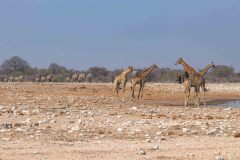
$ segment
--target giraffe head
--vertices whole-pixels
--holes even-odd
[[[131,66],[129,66],[128,69],[130,72],[133,72],[133,67]]]
[[[185,63],[184,62],[183,58],[179,58],[175,64],[176,65],[181,64]]]
[[[216,67],[216,66],[213,61],[212,63],[211,61],[210,66],[215,69]]]
[[[159,65],[153,64],[153,68],[158,71],[159,70],[161,69],[157,66]]]

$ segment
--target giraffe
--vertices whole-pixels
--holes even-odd
[[[131,73],[133,71],[133,67],[131,66],[130,66],[126,69],[120,74],[116,76],[114,82],[113,93],[116,92],[118,97],[118,93],[120,85],[122,84],[123,92],[123,93],[125,92],[125,88],[127,80],[127,78],[130,72]]]
[[[183,66],[185,74],[187,78],[188,79],[184,81],[185,93],[185,106],[187,106],[189,100],[191,87],[194,87],[194,92],[195,90],[194,97],[194,101],[196,106],[199,106],[200,100],[199,95],[200,91],[200,87],[203,87],[202,83],[203,84],[204,82],[203,76],[201,76],[194,68],[189,65],[181,58],[179,58],[175,64],[176,65],[181,64]],[[206,89],[204,87],[204,94],[205,96],[205,91]],[[204,106],[205,104],[205,100],[203,97],[204,101]]]
[[[215,64],[212,62],[209,64],[203,69],[199,72],[200,76],[204,77],[208,71],[212,68],[216,68]]]
[[[185,62],[183,59],[184,58],[179,58],[175,64],[176,65],[181,64],[183,66],[185,74],[186,75],[189,77],[191,78],[189,79],[194,79],[192,78],[198,75],[198,74],[196,70]]]
[[[212,62],[209,64],[199,72],[198,71],[199,77],[200,75],[203,79],[203,83],[201,85],[202,90],[204,91],[208,91],[205,86],[205,79],[204,77],[209,70],[209,69],[214,68],[216,68],[215,64]],[[177,75],[177,79],[176,81],[180,82],[178,83],[183,83],[185,80],[186,79],[188,78],[188,74],[184,73],[178,73]]]
[[[149,67],[145,69],[141,72],[136,74],[131,80],[131,86],[132,96],[133,100],[135,97],[134,93],[136,85],[139,84],[140,86],[138,95],[138,99],[140,98],[140,94],[142,91],[141,99],[143,98],[144,88],[145,82],[146,84],[147,79],[149,76],[153,71],[154,70],[159,70],[159,67],[155,64],[154,64]]]
[[[212,61],[210,64],[209,64],[199,72],[198,71],[199,77],[200,75],[203,79],[203,82],[201,86],[203,91],[208,91],[205,87],[205,79],[204,77],[208,71],[212,68],[216,68],[216,67]],[[176,81],[180,82],[178,83],[183,83],[188,77],[189,75],[186,73],[178,73],[177,75],[177,79]]]
[[[199,75],[203,78],[203,82],[201,86],[203,91],[203,92],[208,91],[205,87],[205,78],[204,77],[208,71],[212,68],[216,68],[216,67],[212,61],[210,64],[209,64],[203,69],[199,72]]]

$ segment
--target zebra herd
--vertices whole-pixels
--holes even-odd
[[[79,83],[88,82],[92,82],[93,78],[92,74],[88,73],[90,74],[81,73],[79,74],[73,74],[72,76],[68,76],[62,81],[69,82],[81,82]],[[31,79],[30,77],[30,81],[39,82],[53,82],[57,81],[57,76],[49,75],[45,76],[36,76],[33,78]],[[20,82],[29,81],[29,78],[26,78],[22,75],[18,76],[11,76],[7,78],[4,78],[3,82]]]

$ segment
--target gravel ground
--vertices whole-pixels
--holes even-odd
[[[213,160],[235,160],[240,159],[240,107],[234,107],[230,106],[220,107],[219,103],[226,101],[240,99],[240,83],[226,84],[206,84],[210,90],[206,95],[207,106],[196,107],[192,105],[185,107],[183,105],[184,101],[183,86],[178,84],[165,83],[147,84],[145,88],[145,92],[143,100],[132,100],[128,83],[126,93],[120,93],[119,98],[113,97],[112,90],[112,84],[46,83],[0,83],[0,160],[21,159],[54,159],[58,160],[65,159],[104,159],[108,160],[117,159],[144,159],[176,160],[194,159]]]

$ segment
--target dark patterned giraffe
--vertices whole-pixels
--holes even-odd
[[[136,85],[139,84],[140,86],[138,96],[138,100],[140,97],[140,93],[141,95],[141,99],[143,98],[144,88],[146,82],[149,76],[153,71],[154,70],[159,70],[159,67],[155,64],[154,64],[149,67],[145,69],[141,72],[136,74],[131,80],[131,86],[132,94],[132,98],[135,98],[135,95],[134,94]],[[141,93],[142,91],[142,95]]]
[[[181,64],[182,65],[184,69],[184,73],[188,76],[184,82],[185,90],[185,106],[187,106],[189,100],[191,87],[194,87],[194,92],[195,90],[194,97],[194,101],[196,106],[199,106],[200,100],[199,94],[200,92],[200,88],[205,81],[204,82],[203,76],[200,75],[194,68],[189,65],[181,58],[179,58],[175,65]],[[204,94],[205,96],[205,91],[206,89],[204,87]],[[203,98],[204,100],[204,105],[205,103],[205,98]]]

